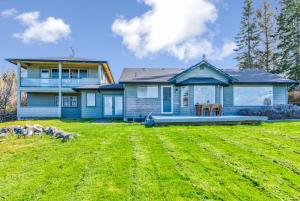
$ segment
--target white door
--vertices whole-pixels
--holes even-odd
[[[121,96],[115,96],[115,114],[113,115],[118,116],[124,115],[123,114],[123,97]]]
[[[112,116],[113,114],[113,97],[111,96],[104,96],[104,115],[107,116]]]
[[[49,84],[50,74],[50,70],[48,69],[42,69],[41,72],[41,84],[44,85],[48,85]]]
[[[196,103],[203,104],[209,104],[207,103],[214,104],[215,102],[215,86],[194,86],[194,104],[198,104]]]

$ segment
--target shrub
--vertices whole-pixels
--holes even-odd
[[[300,119],[300,107],[296,105],[290,104],[286,105],[278,105],[274,106],[271,108],[264,109],[259,111],[251,109],[241,109],[238,113],[239,115],[246,116],[266,116],[271,120],[290,119]]]

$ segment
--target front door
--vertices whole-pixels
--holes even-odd
[[[48,69],[42,69],[41,72],[41,84],[46,86],[47,85],[49,84],[50,74],[50,70]]]
[[[173,87],[171,86],[162,86],[161,91],[161,113],[165,114],[169,114],[173,113]]]
[[[119,95],[104,95],[103,98],[103,110],[104,117],[122,117],[123,115],[123,96]]]

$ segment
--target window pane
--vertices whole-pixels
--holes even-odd
[[[234,105],[237,106],[270,106],[274,103],[272,103],[273,95],[273,87],[258,87],[252,86],[254,87],[234,87]]]
[[[188,106],[188,102],[189,98],[188,100],[189,94],[189,87],[185,86],[181,88],[181,105],[182,107],[186,107]]]
[[[215,86],[194,86],[194,104],[198,104],[196,103],[203,104],[214,104],[215,102]]]
[[[62,69],[62,78],[64,79],[68,79],[69,77],[69,69]]]
[[[70,107],[70,100],[69,102],[70,99],[69,98],[71,97],[67,96],[63,96],[63,107]]]
[[[158,98],[158,86],[139,86],[137,90],[137,94],[138,98]]]
[[[123,97],[121,96],[115,96],[115,115],[122,115],[123,113]]]
[[[78,79],[78,69],[71,69],[70,72],[70,78],[73,79]]]
[[[104,115],[112,115],[112,105],[113,107],[112,100],[112,96],[104,96]]]
[[[52,78],[54,79],[58,79],[58,69],[52,69]]]
[[[95,97],[96,99],[95,93],[87,93],[87,106],[93,107],[96,106],[96,102]]]
[[[71,96],[70,99],[70,103],[71,107],[77,107],[77,96]]]
[[[80,78],[87,78],[87,70],[80,70]]]

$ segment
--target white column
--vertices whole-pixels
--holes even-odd
[[[99,64],[98,67],[98,74],[99,84],[102,84],[102,64]]]
[[[59,83],[58,82],[59,86],[59,94],[58,98],[59,114],[59,118],[61,118],[61,114],[62,108],[61,110],[62,106],[62,89],[61,91],[62,85],[62,63],[59,63],[58,65],[59,77],[59,81],[58,79]]]
[[[20,86],[21,88],[21,65],[20,61],[17,61],[17,119],[20,120],[21,116],[20,116],[21,100],[21,91]]]

